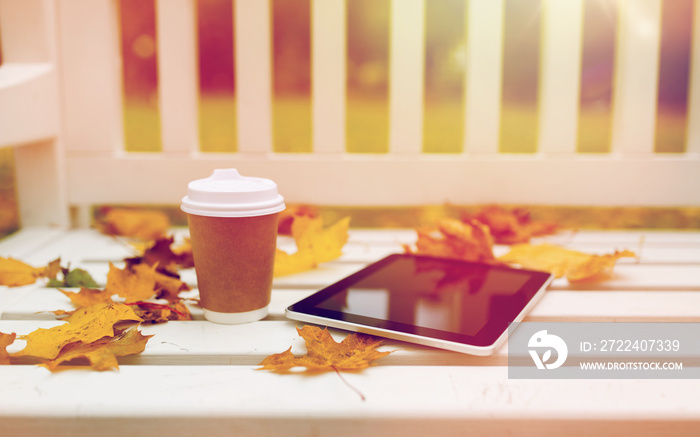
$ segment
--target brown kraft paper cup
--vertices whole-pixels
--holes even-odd
[[[241,321],[229,320],[226,314],[222,323],[240,323],[256,320],[265,316],[270,301],[276,245],[278,213],[264,215],[249,217],[213,217],[188,214],[191,241],[201,304],[208,319],[215,321],[217,315],[206,314],[206,311],[220,313],[244,313],[260,310],[256,315],[242,315]]]

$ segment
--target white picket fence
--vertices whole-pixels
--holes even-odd
[[[389,103],[389,154],[349,154],[345,152],[346,9],[345,0],[314,0],[311,9],[312,60],[313,154],[273,153],[271,116],[270,3],[266,0],[234,0],[235,20],[238,153],[200,154],[198,132],[195,0],[156,0],[157,45],[163,153],[127,153],[124,149],[122,80],[116,0],[0,0],[0,27],[4,63],[0,68],[0,146],[14,146],[22,225],[69,224],[69,206],[86,212],[91,204],[178,204],[189,180],[207,176],[213,168],[233,166],[245,174],[274,178],[288,201],[332,205],[390,205],[508,203],[518,204],[700,206],[700,8],[695,7],[686,153],[661,155],[653,153],[660,36],[661,0],[619,1],[611,154],[576,154],[583,0],[543,0],[538,152],[534,154],[499,154],[504,0],[468,0],[468,22],[464,153],[428,155],[422,152],[424,33],[425,0],[391,0]]]

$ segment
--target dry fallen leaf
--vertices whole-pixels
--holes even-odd
[[[147,342],[152,336],[145,336],[135,328],[122,333],[115,337],[105,337],[90,343],[77,342],[66,345],[55,359],[42,363],[46,367],[53,372],[61,363],[70,361],[79,358],[86,358],[89,362],[92,369],[100,371],[115,369],[119,368],[117,357],[131,355],[140,353],[144,351]]]
[[[317,218],[320,213],[317,207],[309,205],[288,205],[286,209],[280,213],[278,224],[278,234],[283,235],[292,235],[292,225],[296,217],[304,216],[311,218]]]
[[[259,365],[264,366],[257,370],[285,371],[297,367],[304,367],[309,371],[322,371],[359,370],[369,367],[372,362],[391,353],[390,351],[380,352],[375,349],[383,343],[381,339],[361,334],[351,334],[339,343],[334,340],[326,328],[322,330],[316,327],[305,325],[302,329],[297,328],[298,334],[306,341],[307,355],[296,357],[291,352],[291,348],[284,352],[267,357]]]
[[[525,209],[519,208],[509,210],[502,207],[493,205],[482,209],[475,216],[463,216],[462,220],[466,222],[475,219],[488,226],[493,237],[496,243],[501,244],[510,244],[525,243],[529,241],[531,237],[551,234],[557,231],[558,227],[557,223],[532,220],[529,213]]]
[[[136,322],[142,321],[129,306],[121,304],[110,304],[100,303],[88,307],[80,308],[71,314],[63,324],[49,329],[41,328],[19,338],[27,342],[26,347],[12,356],[30,356],[52,360],[56,358],[64,346],[79,341],[85,343],[90,343],[105,337],[115,336],[114,327],[117,323],[129,321]]]
[[[59,291],[69,298],[73,304],[78,308],[85,307],[100,303],[112,303],[113,301],[111,297],[112,294],[107,291],[82,287],[79,292],[75,292],[59,289]]]
[[[318,264],[336,259],[342,255],[342,249],[348,239],[349,217],[340,220],[330,227],[323,229],[323,218],[313,218],[305,216],[297,216],[292,225],[292,234],[297,246],[297,252],[289,254],[277,248],[275,259],[274,276],[280,276],[305,271],[315,268]]]
[[[187,291],[191,289],[189,286],[180,279],[179,275],[171,273],[167,271],[161,271],[158,267],[156,270],[156,283],[155,287],[157,299],[164,299],[171,303],[180,301],[179,293],[182,291]]]
[[[131,305],[135,312],[143,321],[142,323],[149,323],[151,324],[164,323],[168,321],[185,320],[192,320],[192,317],[188,307],[183,302],[179,301],[169,304],[169,305],[150,302],[137,302]]]
[[[97,223],[96,227],[102,232],[109,235],[121,236],[144,240],[155,240],[166,234],[171,225],[168,217],[164,212],[153,210],[130,209],[118,208],[111,208],[106,213]]]
[[[10,364],[10,359],[8,354],[6,348],[13,343],[16,337],[16,333],[7,334],[0,332],[0,365]]]
[[[510,252],[498,259],[506,263],[517,264],[525,268],[550,272],[558,278],[566,277],[570,282],[603,280],[610,276],[617,259],[624,257],[636,257],[634,253],[628,250],[616,251],[612,254],[598,255],[580,252],[549,244],[534,245],[526,244],[513,245]]]
[[[127,266],[123,269],[117,268],[110,262],[105,291],[112,295],[117,295],[125,299],[127,303],[147,300],[155,295],[155,290],[157,277],[156,270],[156,266],[150,266],[146,264],[138,264],[134,266]]]
[[[144,263],[150,265],[157,265],[161,268],[173,271],[194,267],[191,245],[189,239],[185,239],[180,245],[173,247],[174,241],[173,236],[159,238],[147,244],[143,250],[143,256],[126,259],[131,264],[135,264]]]
[[[276,249],[274,264],[274,277],[282,276],[306,271],[314,268],[318,265],[313,258],[313,254],[311,252],[305,251],[289,254],[280,249]]]
[[[54,260],[46,266],[37,268],[13,258],[6,258],[0,257],[0,285],[12,287],[27,285],[32,284],[39,278],[45,277],[48,278],[55,277],[60,270],[60,259]]]
[[[405,247],[406,251],[412,253],[437,257],[450,258],[476,262],[493,262],[494,258],[492,250],[493,241],[488,227],[477,220],[471,220],[466,223],[453,219],[446,218],[438,221],[435,227],[417,229],[418,237],[415,248]]]

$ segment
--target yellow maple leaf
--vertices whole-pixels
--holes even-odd
[[[44,277],[55,277],[60,269],[60,259],[55,260],[44,267],[36,268],[28,264],[13,258],[6,258],[0,257],[0,285],[12,287],[27,285],[32,284],[39,278]]]
[[[92,369],[102,371],[119,368],[118,364],[117,357],[131,355],[140,353],[144,351],[147,342],[152,336],[144,336],[141,332],[136,329],[131,329],[114,337],[105,337],[90,343],[77,342],[66,345],[55,359],[42,363],[42,365],[53,371],[61,364],[79,358],[86,358],[89,362]]]
[[[112,208],[96,223],[96,227],[102,232],[111,235],[122,236],[144,240],[154,240],[162,236],[167,232],[171,225],[168,217],[164,212],[153,210],[132,209],[120,208]]]
[[[114,303],[110,304],[100,303],[88,307],[80,308],[70,315],[63,324],[49,329],[40,328],[27,335],[18,337],[27,342],[26,347],[12,356],[30,356],[52,360],[56,358],[64,346],[79,341],[85,343],[90,343],[105,337],[114,337],[114,325],[124,321],[140,322],[141,320],[128,305]]]
[[[112,295],[110,292],[103,290],[82,287],[78,293],[60,289],[58,290],[70,299],[74,306],[79,307],[85,307],[100,303],[112,303],[113,301],[111,297]]]
[[[7,334],[0,332],[0,365],[10,364],[10,359],[8,354],[6,348],[13,343],[16,337],[16,333]]]
[[[305,271],[315,268],[317,264],[313,257],[313,253],[309,251],[298,251],[292,254],[289,254],[280,249],[276,249],[274,264],[274,276],[282,276]]]
[[[633,252],[626,250],[603,255],[588,254],[549,244],[532,245],[528,244],[519,244],[511,247],[511,251],[500,257],[498,260],[506,263],[517,264],[525,268],[550,272],[558,278],[565,277],[572,282],[602,280],[610,276],[617,260],[623,257],[636,257]]]
[[[277,248],[275,260],[274,275],[278,276],[305,271],[315,268],[318,264],[336,259],[342,255],[342,249],[347,241],[350,218],[346,217],[326,229],[323,228],[323,219],[318,217],[297,216],[292,223],[292,234],[297,246],[297,252],[289,254]]]
[[[146,264],[138,264],[131,267],[127,266],[123,269],[119,269],[110,262],[105,291],[111,295],[115,294],[125,299],[127,303],[147,300],[155,295],[155,288],[157,279],[156,266],[150,266]]]
[[[412,253],[437,257],[451,258],[476,262],[494,262],[494,256],[492,251],[493,241],[488,227],[477,220],[472,220],[465,222],[448,218],[438,220],[435,226],[417,229],[418,238],[415,244],[415,248],[405,247],[406,251]]]
[[[316,206],[300,204],[301,205],[287,205],[286,209],[280,213],[278,224],[278,234],[283,235],[292,235],[292,224],[297,217],[304,216],[315,218],[321,214],[319,210]]]
[[[305,367],[307,371],[354,370],[359,370],[369,367],[372,362],[391,353],[391,351],[380,352],[375,349],[381,345],[382,340],[374,337],[362,334],[350,334],[339,343],[334,340],[326,328],[322,330],[316,327],[305,325],[301,329],[297,328],[297,332],[305,341],[307,351],[306,355],[298,357],[291,354],[291,347],[287,351],[269,356],[262,361],[258,370],[285,371],[297,367]]]

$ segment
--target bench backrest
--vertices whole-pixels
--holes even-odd
[[[502,88],[504,13],[506,0],[467,0],[464,141],[462,153],[423,154],[423,79],[425,59],[425,0],[392,0],[390,9],[389,110],[389,152],[381,154],[347,153],[345,149],[346,55],[346,1],[337,0],[312,1],[311,10],[313,153],[274,153],[272,142],[270,2],[263,0],[235,0],[236,88],[238,150],[234,153],[212,154],[199,152],[195,0],[156,0],[158,81],[162,153],[127,153],[124,147],[123,104],[117,6],[116,0],[0,0],[0,23],[3,63],[0,67],[0,146],[14,146],[22,225],[68,224],[68,206],[88,207],[94,204],[178,204],[189,180],[207,176],[214,168],[237,167],[242,174],[274,178],[287,201],[332,205],[392,205],[508,203],[512,204],[700,206],[700,8],[695,5],[685,152],[670,154],[654,153],[654,137],[659,57],[661,0],[637,0],[618,3],[611,150],[604,154],[577,153],[583,0],[543,0],[538,99],[538,150],[529,154],[501,153],[499,147]]]

